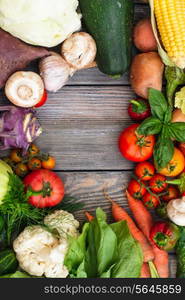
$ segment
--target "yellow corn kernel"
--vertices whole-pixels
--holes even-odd
[[[169,56],[172,61],[180,68],[185,68],[185,0],[154,0],[154,10],[159,31],[163,45]]]

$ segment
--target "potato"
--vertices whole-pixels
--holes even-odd
[[[180,110],[182,109],[175,109],[172,114],[172,118],[171,122],[185,122],[185,114]]]
[[[150,19],[147,18],[142,20],[137,23],[134,29],[133,36],[133,40],[136,47],[137,48],[142,52],[148,52],[157,50],[157,44],[153,31]]]
[[[136,55],[133,60],[132,63],[130,73],[130,77],[131,85],[136,94],[143,98],[147,99],[148,97],[148,88],[153,88],[161,91],[162,87],[162,82],[164,67],[164,65],[160,57],[157,52],[147,52],[149,53],[144,53]]]

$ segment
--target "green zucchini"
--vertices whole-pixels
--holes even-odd
[[[86,27],[88,32],[92,35],[96,42],[97,48],[97,56],[96,60],[99,68],[102,72],[111,76],[119,77],[126,72],[129,66],[131,61],[132,51],[132,31],[133,23],[134,7],[133,0],[80,0],[80,7],[83,17],[84,23]]]
[[[6,274],[15,272],[18,266],[18,261],[17,261],[15,253],[11,250],[5,250],[0,252],[0,276]]]
[[[0,234],[4,228],[5,224],[5,223],[4,219],[2,215],[0,215]]]
[[[177,243],[176,247],[177,263],[177,272],[176,277],[179,278],[185,278],[185,227],[179,227],[180,229],[180,238],[178,242]]]

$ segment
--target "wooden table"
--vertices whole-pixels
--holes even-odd
[[[76,197],[79,201],[85,202],[85,209],[94,214],[96,208],[100,206],[108,213],[111,221],[110,212],[110,203],[104,198],[103,189],[106,188],[111,197],[128,210],[127,202],[123,190],[129,179],[133,168],[133,164],[122,157],[119,153],[117,143],[120,132],[126,127],[132,123],[127,113],[128,100],[133,98],[134,94],[129,85],[128,73],[118,80],[114,80],[101,73],[97,68],[77,72],[66,86],[57,93],[49,95],[49,101],[37,112],[43,128],[43,135],[36,141],[42,150],[49,151],[57,160],[56,170],[65,183],[66,193]],[[141,4],[135,4],[135,19],[136,21],[148,15],[149,11],[148,6]],[[175,257],[171,253],[170,262],[171,276],[175,277]],[[82,222],[84,219],[83,210],[75,214]]]

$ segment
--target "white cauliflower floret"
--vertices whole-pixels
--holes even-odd
[[[57,210],[55,211],[49,215],[44,218],[44,224],[46,225],[53,230],[56,230],[61,238],[67,239],[68,236],[77,237],[79,233],[78,231],[79,223],[74,217],[72,214],[62,210]]]
[[[47,277],[59,278],[63,278],[67,277],[68,273],[67,269],[64,265],[64,260],[68,247],[68,243],[64,240],[60,240],[53,236],[53,234],[49,232],[41,226],[30,226],[25,228],[23,232],[19,235],[15,241],[14,240],[13,247],[15,252],[21,268],[31,275],[38,276],[44,275]]]

